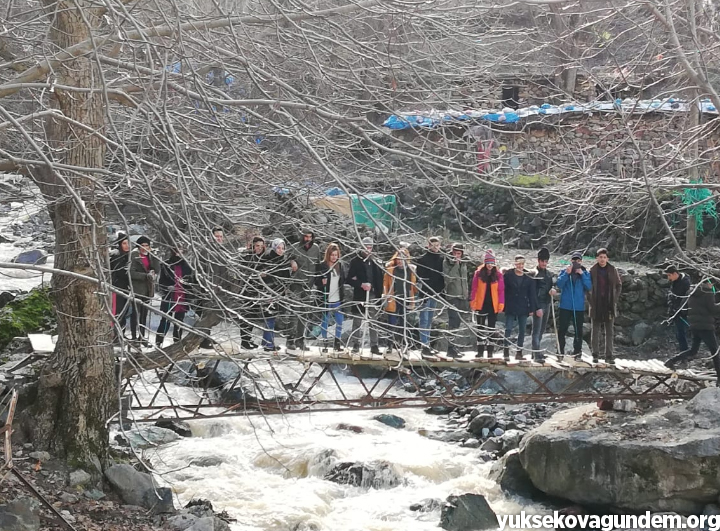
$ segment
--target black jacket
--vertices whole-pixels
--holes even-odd
[[[282,295],[289,286],[289,280],[292,274],[289,254],[278,255],[275,251],[271,251],[264,255],[261,261],[260,268],[264,276],[261,277],[269,290],[264,296],[271,297]]]
[[[166,261],[162,263],[158,283],[160,290],[165,294],[173,292],[176,284],[175,271],[175,266],[180,264],[181,270],[181,277],[185,291],[186,300],[190,300],[194,290],[195,290],[193,270],[183,258],[175,254],[171,254]]]
[[[504,282],[505,302],[504,311],[506,315],[528,315],[538,309],[537,296],[535,281],[527,274],[517,276],[513,268],[504,273]]]
[[[680,273],[678,279],[672,282],[668,296],[668,304],[670,315],[671,317],[680,311],[679,316],[687,318],[687,308],[688,296],[691,285],[689,276],[684,273]]]
[[[690,296],[688,302],[688,320],[691,330],[714,330],[715,319],[718,314],[720,306],[715,304],[715,295],[711,287],[704,283],[696,289]]]
[[[550,291],[553,286],[553,276],[551,272],[546,269],[540,269],[536,268],[529,272],[535,282],[535,287],[537,294],[537,301],[538,305],[550,304]]]
[[[330,288],[330,277],[331,271],[326,262],[322,261],[316,265],[316,272],[314,281],[317,288],[326,298]],[[339,272],[339,293],[340,301],[344,301],[344,286],[346,283],[346,278],[345,271],[341,263],[338,262],[336,266]],[[323,284],[323,279],[327,279],[327,283]]]
[[[361,286],[364,283],[370,283],[372,287],[370,291],[370,300],[376,299],[382,296],[383,292],[383,283],[384,271],[378,263],[371,257],[365,258],[358,253],[350,262],[348,271],[345,278],[346,283],[353,287],[353,300],[359,302],[364,302],[366,299],[366,293]]]
[[[417,270],[416,271],[417,276],[421,281],[419,292],[422,297],[436,296],[442,293],[445,287],[445,280],[443,272],[443,265],[444,259],[442,254],[428,251],[416,261]]]
[[[124,290],[129,290],[130,286],[130,278],[128,272],[128,262],[130,253],[121,251],[119,249],[112,252],[110,260],[112,285],[117,288]]]

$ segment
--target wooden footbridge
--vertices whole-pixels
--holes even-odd
[[[198,350],[187,361],[127,379],[122,390],[134,421],[151,422],[161,416],[181,418],[211,418],[238,415],[247,415],[443,406],[456,407],[495,403],[512,404],[548,402],[583,402],[603,400],[659,400],[691,398],[704,387],[715,385],[716,375],[712,372],[667,369],[661,361],[617,359],[614,365],[595,363],[586,355],[579,361],[551,356],[542,364],[529,360],[506,360],[501,357],[476,358],[474,352],[467,352],[459,359],[439,357],[425,359],[412,350],[402,358],[398,355],[391,359],[364,351],[357,355],[324,353],[313,347],[303,352],[270,354],[256,351],[239,351],[224,353],[214,350]],[[182,386],[194,389],[193,402],[176,398],[179,379]]]

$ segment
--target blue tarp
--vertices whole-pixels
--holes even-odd
[[[485,121],[493,123],[516,123],[525,118],[532,116],[571,114],[587,114],[596,112],[615,113],[642,114],[652,112],[688,112],[690,104],[686,101],[670,97],[662,100],[651,100],[617,99],[613,102],[599,101],[584,103],[568,103],[561,105],[544,104],[515,110],[507,108],[500,111],[474,110],[469,109],[455,110],[407,111],[388,117],[383,125],[389,129],[398,130],[417,128],[433,129],[441,126],[464,121]],[[709,99],[705,99],[700,102],[701,113],[718,114],[718,111]]]

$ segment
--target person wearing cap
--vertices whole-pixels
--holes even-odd
[[[119,233],[115,242],[116,248],[110,251],[110,257],[111,279],[112,286],[124,292],[130,291],[130,279],[128,273],[128,267],[130,251],[130,243],[128,238],[124,233]],[[119,326],[119,330],[115,327],[115,339],[119,340],[121,334],[124,334],[127,318],[130,311],[130,307],[127,296],[114,292],[112,294],[112,308],[113,314]]]
[[[516,360],[523,360],[523,347],[527,320],[529,316],[543,317],[543,311],[538,306],[535,282],[525,269],[526,261],[524,255],[516,255],[514,259],[514,268],[508,270],[504,273],[505,295],[505,339],[504,358],[509,360],[511,343],[510,337],[517,323],[518,330]]]
[[[537,267],[529,272],[535,282],[538,306],[542,313],[542,315],[533,314],[532,323],[532,343],[533,357],[536,362],[544,362],[544,355],[541,351],[540,344],[543,334],[546,329],[551,310],[550,306],[553,302],[552,297],[556,293],[553,287],[553,275],[547,269],[550,257],[549,250],[544,247],[539,250],[537,257]]]
[[[573,353],[578,359],[582,353],[583,327],[585,315],[585,296],[591,289],[591,278],[589,273],[582,264],[582,254],[577,252],[571,255],[571,264],[558,275],[557,286],[561,291],[560,297],[558,335],[559,355],[564,355],[565,350],[566,336],[571,322],[574,328]]]
[[[505,302],[504,278],[496,266],[496,259],[491,249],[485,253],[483,264],[475,271],[472,282],[470,300],[471,309],[475,312],[476,322],[478,326],[477,349],[477,357],[483,357],[485,350],[490,359],[494,353],[496,334],[496,325],[497,315],[503,311]]]
[[[130,275],[132,291],[136,301],[144,304],[134,303],[131,319],[131,332],[133,340],[139,340],[144,346],[150,346],[146,336],[148,311],[147,307],[154,295],[155,280],[160,270],[159,260],[151,253],[151,240],[146,236],[140,236],[136,242],[137,248],[132,251],[129,258],[130,262]]]
[[[308,326],[312,320],[313,310],[317,305],[312,303],[315,284],[316,265],[321,261],[321,249],[315,241],[315,235],[313,230],[307,228],[302,230],[301,240],[293,246],[289,253],[296,268],[291,286],[292,299],[291,306],[291,336],[287,341],[288,349],[305,350],[305,337]]]
[[[444,258],[443,271],[445,279],[445,299],[447,303],[448,315],[448,329],[452,337],[448,337],[447,355],[450,357],[460,357],[453,340],[454,334],[451,332],[459,329],[461,325],[461,311],[466,313],[469,293],[467,261],[463,260],[464,256],[464,246],[460,243],[454,243],[451,248],[451,255]]]
[[[618,315],[618,305],[622,288],[622,282],[618,271],[608,260],[608,250],[600,247],[596,253],[596,264],[591,267],[590,272],[592,287],[589,300],[590,314],[592,325],[591,345],[594,362],[598,363],[600,351],[600,342],[601,328],[604,328],[605,343],[604,358],[607,363],[613,363],[614,322]]]
[[[419,335],[423,356],[432,356],[434,353],[430,347],[430,339],[433,319],[437,311],[440,294],[444,292],[445,282],[443,271],[443,265],[444,259],[440,251],[441,241],[439,237],[430,237],[428,241],[427,252],[417,260],[417,274],[420,281],[419,286],[419,294],[421,299],[419,315]]]
[[[371,303],[383,296],[383,271],[373,254],[374,243],[372,237],[366,237],[362,239],[363,249],[357,252],[350,262],[345,282],[353,288],[353,303],[351,307],[352,321],[352,328],[351,337],[352,353],[357,354],[360,350],[360,342],[362,338],[361,326],[368,317],[368,313],[373,305],[366,306],[366,302]],[[369,330],[371,353],[379,356],[378,333],[372,319],[367,324]]]
[[[687,337],[689,329],[687,303],[691,285],[690,279],[687,274],[679,272],[676,266],[670,264],[664,271],[670,283],[670,289],[668,293],[668,304],[669,318],[675,325],[676,336],[680,351],[688,350],[688,342]]]

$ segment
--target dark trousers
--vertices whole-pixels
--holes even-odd
[[[489,356],[491,357],[494,351],[495,344],[494,342],[497,338],[496,326],[497,314],[493,313],[484,314],[476,313],[476,322],[478,326],[478,351],[479,353],[483,345],[487,351]]]
[[[112,294],[113,302],[113,312],[118,324],[118,328],[115,328],[115,338],[118,339],[122,335],[123,335],[126,328],[127,320],[129,314],[131,310],[131,307],[128,301],[127,297],[114,293]]]
[[[168,293],[164,297],[159,310],[164,314],[172,315],[177,321],[183,322],[186,314],[186,311],[173,311],[172,293]],[[170,321],[164,316],[163,316],[157,329],[155,341],[157,345],[162,346],[165,337],[170,327]],[[174,341],[179,341],[182,336],[182,330],[178,324],[173,323],[173,337]]]
[[[142,298],[138,297],[138,300],[143,303],[143,305],[133,303],[131,319],[131,331],[132,339],[137,339],[139,333],[139,338],[144,338],[147,327],[148,309],[144,304],[148,304],[150,303],[150,299],[144,297]]]
[[[573,354],[578,354],[582,352],[583,327],[584,321],[584,311],[575,311],[560,308],[559,313],[559,320],[558,339],[560,352],[558,353],[563,355],[565,351],[566,336],[571,322],[573,325],[575,333],[573,343]]]
[[[689,326],[685,317],[679,315],[673,318],[675,327],[676,335],[680,351],[685,351],[689,349],[687,337],[688,336]]]
[[[403,345],[410,346],[412,342],[410,337],[406,337],[405,323],[406,321],[406,310],[404,302],[396,300],[396,305],[395,312],[390,314],[388,318],[388,324],[392,334],[394,344],[398,349]]]
[[[679,354],[673,359],[677,361],[685,360],[694,356],[698,353],[701,343],[705,343],[713,357],[713,362],[717,371],[720,363],[716,354],[718,349],[718,344],[717,339],[713,330],[692,330],[692,346]]]
[[[460,328],[462,322],[461,313],[465,313],[466,315],[468,302],[465,298],[448,296],[446,297],[448,316],[448,329],[449,333],[448,342],[448,352],[456,352],[457,350],[453,341],[456,337],[456,334],[452,332]]]

